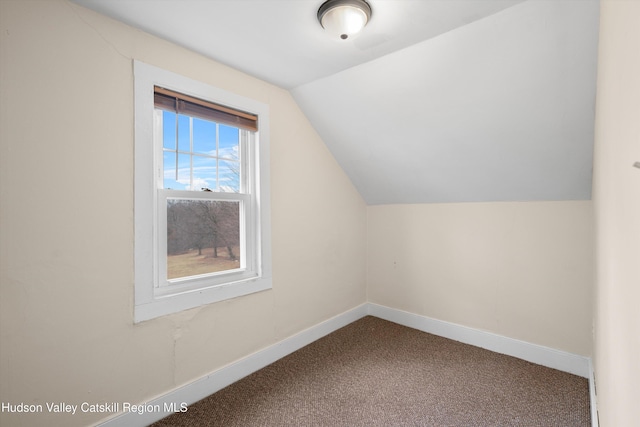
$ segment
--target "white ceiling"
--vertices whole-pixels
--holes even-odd
[[[316,12],[323,0],[160,0],[73,0],[83,5],[289,90],[368,204],[518,200],[565,200],[590,199],[598,19],[598,0],[369,0],[373,11],[371,22],[360,35],[345,41],[330,38],[317,23]]]
[[[438,35],[494,13],[525,0],[372,0],[372,17],[365,31],[353,39],[345,41],[328,37],[317,21],[317,12],[323,0],[75,0],[75,2],[160,37],[287,89],[327,76],[402,48]]]

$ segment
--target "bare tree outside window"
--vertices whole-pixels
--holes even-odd
[[[235,269],[241,267],[240,252],[240,201],[167,199],[167,278],[172,279]]]

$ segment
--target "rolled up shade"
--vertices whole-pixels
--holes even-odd
[[[172,111],[177,113],[196,117],[252,131],[258,131],[258,116],[254,114],[249,113],[196,98],[167,89],[158,86],[154,86],[154,103],[156,108]]]

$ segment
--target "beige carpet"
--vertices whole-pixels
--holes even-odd
[[[365,317],[313,343],[212,395],[190,406],[186,413],[176,414],[157,422],[154,426],[489,426],[590,426],[588,381],[583,378],[415,330],[373,317]]]

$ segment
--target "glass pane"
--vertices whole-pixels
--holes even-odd
[[[190,126],[190,117],[185,115],[180,114],[178,117],[178,150],[181,151],[187,152],[191,151],[190,138],[191,131]]]
[[[168,149],[175,150],[176,144],[176,114],[172,112],[166,111],[163,110],[163,117],[162,121],[163,127],[163,147]]]
[[[220,125],[219,128],[220,135],[219,148],[219,157],[227,159],[231,159],[236,160],[239,158],[239,129],[229,126],[224,125]]]
[[[216,158],[193,155],[193,186],[192,190],[197,191],[209,190],[213,191],[217,191],[216,172]]]
[[[216,156],[216,124],[210,121],[197,118],[193,118],[193,152],[198,153],[207,154],[212,156]]]
[[[218,177],[219,181],[219,191],[228,192],[239,192],[240,188],[240,163],[236,161],[227,161],[219,160],[219,173]]]
[[[225,271],[240,268],[241,262],[239,216],[240,218],[240,202],[233,201],[190,200],[167,199],[167,279],[173,279]]]
[[[183,189],[184,185],[181,184],[176,181],[176,153],[172,151],[165,151],[163,154],[163,169],[164,173],[163,186],[164,189]]]
[[[177,181],[180,185],[175,189],[184,190],[191,190],[191,156],[187,154],[178,154],[178,176]]]

